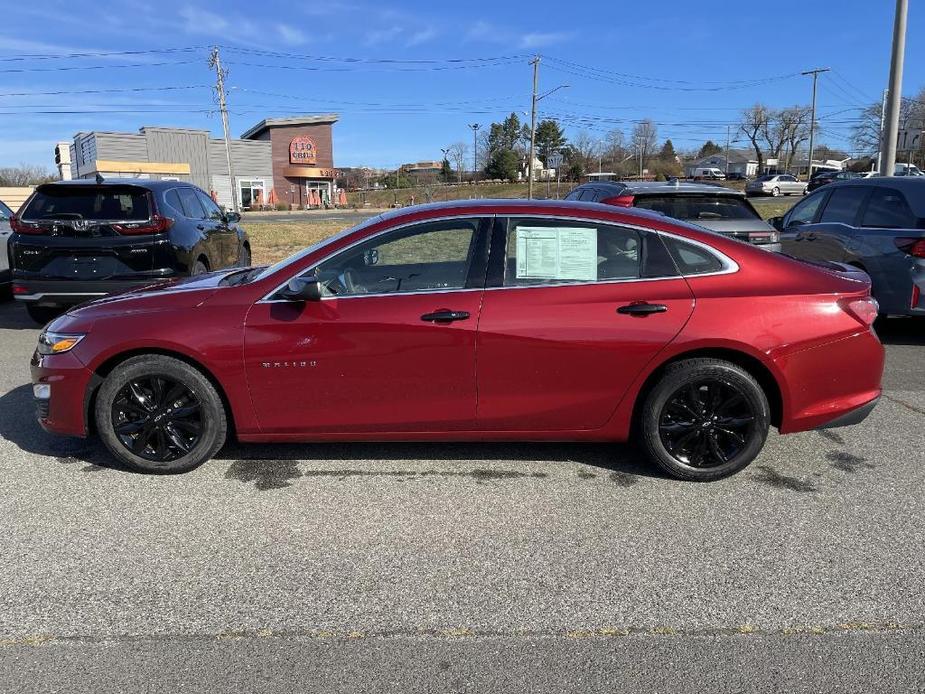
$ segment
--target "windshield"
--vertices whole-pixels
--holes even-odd
[[[673,195],[675,196],[652,196],[638,197],[635,204],[637,208],[648,209],[676,219],[691,221],[706,220],[740,220],[745,219],[752,220],[760,217],[745,200],[737,196],[731,195],[708,195],[686,196]]]
[[[763,181],[768,181],[772,180],[777,177],[773,175],[765,175],[758,177],[756,180],[760,182]]]
[[[263,269],[260,273],[248,278],[248,281],[255,281],[263,279],[296,262],[308,255],[336,241],[353,232],[365,227],[370,226],[382,219],[382,215],[378,215],[354,226],[346,229],[334,235],[309,246],[302,250],[274,264]]]
[[[7,205],[0,201],[0,219],[5,221],[10,219],[13,214],[11,210]]]
[[[102,221],[118,220],[123,221],[140,221],[149,219],[151,214],[148,193],[145,189],[132,186],[108,186],[104,187],[76,185],[41,186],[22,213],[22,220],[62,219]]]

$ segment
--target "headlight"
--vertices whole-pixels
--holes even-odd
[[[45,355],[58,354],[66,352],[70,350],[78,344],[85,336],[84,334],[66,333],[62,333],[43,331],[39,336],[37,349],[40,354]]]

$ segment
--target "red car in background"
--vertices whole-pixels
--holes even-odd
[[[96,433],[116,459],[134,470],[165,473],[188,471],[209,459],[232,434],[242,441],[501,441],[637,441],[653,462],[680,479],[713,480],[741,470],[760,453],[771,425],[786,433],[856,423],[870,412],[879,397],[884,351],[871,327],[878,310],[865,275],[841,265],[812,266],[654,213],[587,203],[493,200],[419,206],[378,216],[270,267],[228,270],[95,301],[56,319],[43,330],[31,367],[40,424],[53,433],[80,436]]]

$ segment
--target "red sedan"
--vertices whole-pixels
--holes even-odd
[[[429,440],[627,441],[632,435],[653,462],[680,479],[713,480],[743,469],[760,453],[771,425],[786,433],[858,423],[871,411],[880,395],[884,350],[870,327],[878,312],[865,276],[846,266],[817,267],[649,212],[586,203],[495,200],[421,206],[376,217],[270,267],[230,270],[95,301],[54,320],[43,332],[31,366],[40,423],[50,432],[83,437],[95,432],[118,461],[135,470],[168,473],[188,471],[212,457],[231,434],[241,441]]]

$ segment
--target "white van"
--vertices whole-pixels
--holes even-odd
[[[698,167],[693,170],[691,177],[696,180],[725,180],[726,177],[723,171],[715,167]]]

